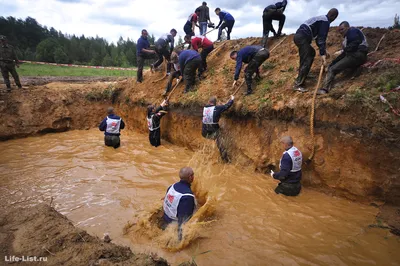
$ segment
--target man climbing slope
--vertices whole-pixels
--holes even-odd
[[[161,145],[161,138],[160,121],[162,117],[166,114],[167,114],[167,107],[168,103],[165,99],[157,109],[154,105],[149,105],[147,109],[147,123],[149,131],[149,140],[151,145],[155,147],[157,147]]]
[[[256,78],[260,80],[259,68],[265,60],[269,59],[269,53],[268,49],[261,47],[263,46],[254,45],[252,46],[247,46],[238,51],[232,51],[230,55],[230,59],[236,60],[236,65],[234,77],[234,81],[233,86],[235,86],[240,74],[243,63],[249,64],[245,69],[245,78],[247,86],[247,93],[244,95],[249,95],[253,93],[252,88],[252,77],[255,72],[256,74]]]
[[[217,30],[219,27],[217,42],[220,41],[221,41],[221,37],[222,31],[223,29],[227,28],[227,40],[230,40],[230,34],[235,23],[235,20],[233,16],[229,13],[225,11],[221,11],[221,9],[216,7],[215,12],[218,17],[219,15],[220,21],[216,28]]]
[[[182,74],[185,81],[185,88],[184,93],[188,93],[194,86],[195,85],[196,73],[197,69],[199,73],[199,77],[202,72],[202,62],[201,57],[199,53],[195,51],[190,49],[191,50],[185,50],[180,53],[179,58],[179,63],[181,71]]]
[[[233,105],[234,101],[234,96],[232,95],[230,99],[226,104],[222,105],[216,105],[217,101],[216,97],[211,97],[209,100],[207,105],[203,108],[202,129],[202,136],[209,139],[214,139],[220,152],[221,158],[225,163],[230,161],[227,151],[227,145],[223,136],[220,130],[219,121],[222,113],[227,110]]]
[[[172,52],[171,57],[172,71],[171,75],[168,76],[168,80],[165,92],[163,95],[164,96],[165,96],[170,92],[172,87],[172,83],[173,79],[178,79],[179,81],[179,77],[183,75],[182,74],[180,70],[179,61],[179,57],[178,52]]]
[[[178,222],[178,239],[181,240],[182,238],[182,225],[188,221],[192,216],[195,210],[196,206],[196,200],[194,195],[191,189],[191,185],[194,180],[194,172],[192,168],[188,167],[185,167],[180,169],[179,175],[180,181],[174,184],[169,187],[165,196],[163,206],[164,213],[163,218],[166,225],[167,225],[173,222]]]
[[[367,62],[368,56],[368,44],[365,36],[360,29],[354,27],[350,27],[350,25],[347,21],[343,21],[339,26],[338,31],[342,34],[344,38],[343,45],[343,49],[341,53],[329,66],[327,75],[322,88],[318,92],[318,94],[326,94],[331,90],[335,76],[340,73],[348,69],[354,72],[362,65]]]
[[[171,54],[174,48],[174,39],[177,33],[176,29],[171,29],[170,33],[168,35],[168,33],[162,36],[156,41],[155,46],[155,50],[158,56],[158,60],[153,64],[152,63],[151,68],[152,72],[158,67],[162,64],[164,57],[167,61],[167,75],[169,75],[171,70],[170,57]]]
[[[301,189],[301,183],[302,173],[301,169],[302,165],[302,154],[297,148],[293,146],[293,141],[290,136],[286,136],[281,139],[281,142],[285,151],[284,152],[280,162],[280,172],[274,173],[271,169],[271,176],[275,179],[281,181],[275,191],[278,194],[283,194],[287,196],[296,196],[300,193]]]
[[[115,148],[115,149],[119,147],[120,145],[120,130],[124,129],[125,128],[125,124],[124,122],[119,116],[115,115],[113,107],[109,107],[107,110],[108,115],[107,116],[101,123],[99,126],[99,130],[105,132],[104,135],[105,135],[104,140],[106,146],[110,146]]]
[[[297,91],[303,92],[307,91],[303,86],[306,78],[309,73],[315,57],[316,53],[314,49],[311,45],[313,39],[315,39],[316,43],[319,48],[319,53],[321,57],[323,65],[326,66],[327,62],[326,44],[326,40],[329,32],[330,24],[332,22],[336,19],[339,13],[336,8],[332,8],[327,15],[320,16],[311,18],[302,24],[297,31],[294,37],[294,42],[299,49],[300,63],[298,76],[295,81],[293,89]]]
[[[194,13],[193,13],[189,16],[187,21],[183,28],[186,35],[194,36],[195,34],[195,28],[196,26],[199,27],[198,23],[197,25],[198,19],[198,17],[200,13],[200,10],[198,9],[196,9]]]
[[[202,66],[201,70],[206,72],[207,68],[207,57],[212,51],[214,49],[213,42],[204,36],[194,36],[190,37],[189,35],[185,35],[184,39],[186,43],[190,44],[192,49],[198,52],[199,47],[201,50],[200,54],[202,61]],[[201,72],[200,75],[202,74]]]
[[[285,22],[286,16],[283,14],[285,10],[287,5],[287,1],[285,0],[272,5],[267,6],[264,10],[262,18],[263,20],[263,37],[262,46],[266,48],[267,41],[269,34],[270,31],[277,37],[281,36],[283,27]],[[279,25],[278,32],[276,33],[272,23],[273,19],[279,21]]]

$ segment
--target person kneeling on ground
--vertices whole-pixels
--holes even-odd
[[[166,108],[168,104],[168,100],[164,100],[158,108],[156,109],[154,105],[149,105],[147,111],[147,121],[149,132],[149,140],[151,145],[155,147],[157,147],[161,145],[161,140],[160,121],[161,119],[167,112]]]
[[[172,83],[173,79],[177,79],[177,83],[179,79],[179,78],[182,74],[180,70],[179,61],[179,57],[178,52],[172,52],[171,56],[172,72],[168,77],[168,80],[166,88],[164,93],[163,96],[167,96],[170,91],[171,91],[172,87]]]
[[[99,127],[100,132],[101,131],[105,131],[105,136],[104,141],[106,146],[111,146],[115,148],[115,149],[119,147],[120,145],[120,130],[125,128],[125,124],[123,120],[118,116],[114,114],[114,108],[110,106],[107,110],[108,115],[101,123]]]
[[[368,44],[365,36],[360,29],[351,27],[347,21],[343,21],[339,26],[338,30],[344,37],[342,53],[331,63],[328,69],[328,73],[325,80],[322,89],[321,87],[317,94],[326,94],[331,90],[335,76],[341,72],[349,69],[355,71],[362,65],[367,61],[368,48]]]
[[[220,152],[221,157],[224,162],[229,162],[230,160],[228,154],[226,150],[226,146],[224,143],[224,139],[221,133],[219,125],[219,120],[221,116],[222,112],[226,111],[233,105],[234,101],[234,96],[232,95],[230,100],[224,105],[216,105],[217,100],[216,97],[210,97],[208,104],[204,107],[203,111],[202,128],[202,136],[211,139],[215,139],[218,148]]]
[[[182,74],[185,81],[185,88],[184,93],[188,92],[192,89],[195,84],[196,74],[197,69],[199,73],[199,75],[203,72],[202,69],[202,62],[201,57],[199,53],[193,50],[185,50],[180,53],[179,58],[179,63],[181,71]]]
[[[265,60],[269,59],[269,53],[268,49],[261,47],[263,46],[254,45],[252,46],[247,46],[238,51],[232,51],[230,55],[230,59],[236,60],[236,65],[234,77],[234,81],[233,86],[235,86],[239,76],[243,63],[247,63],[248,65],[245,70],[245,78],[247,86],[247,93],[244,95],[248,95],[252,94],[252,77],[255,72],[256,74],[256,78],[260,79],[259,68]]]
[[[271,169],[271,176],[275,179],[281,181],[275,191],[278,194],[283,194],[287,196],[296,196],[300,193],[301,189],[301,183],[300,183],[302,176],[301,165],[302,167],[302,154],[297,148],[293,146],[293,139],[289,136],[284,136],[281,140],[285,150],[281,159],[280,164],[280,172],[274,173]]]
[[[178,237],[180,241],[182,238],[182,224],[188,221],[192,217],[197,203],[194,195],[191,189],[191,185],[194,179],[194,173],[192,168],[188,167],[183,167],[179,173],[180,181],[170,186],[167,191],[166,195],[164,199],[163,208],[164,212],[163,219],[165,223],[164,228],[169,224],[175,221],[179,222],[178,223]]]

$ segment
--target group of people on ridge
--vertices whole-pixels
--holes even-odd
[[[367,61],[368,46],[365,36],[362,31],[350,25],[346,20],[339,24],[338,30],[343,37],[342,50],[338,52],[339,56],[328,66],[327,61],[330,55],[326,50],[326,41],[331,23],[338,17],[339,13],[336,8],[332,8],[327,14],[311,18],[301,24],[294,37],[294,42],[299,51],[300,63],[298,74],[293,87],[295,91],[305,92],[305,81],[308,76],[316,54],[315,50],[312,46],[312,40],[316,41],[323,66],[328,68],[328,73],[324,82],[318,93],[325,94],[331,90],[334,78],[339,73],[349,69],[354,71]],[[207,27],[215,27],[210,19],[207,4],[203,1],[203,5],[196,9],[194,13],[190,15],[184,27],[186,35],[184,39],[189,46],[188,50],[174,49],[174,41],[177,31],[173,28],[169,34],[164,35],[157,40],[155,50],[149,49],[150,45],[147,40],[147,31],[143,30],[142,35],[138,42],[138,83],[143,80],[142,72],[144,59],[150,54],[158,54],[158,60],[151,67],[152,72],[166,59],[168,64],[167,71],[168,81],[164,96],[170,92],[173,78],[181,79],[181,75],[187,83],[184,92],[190,91],[193,87],[197,70],[200,81],[203,73],[207,68],[207,56],[214,48],[213,42],[205,37]],[[270,55],[267,45],[267,40],[271,31],[276,38],[282,35],[282,31],[286,18],[284,14],[288,2],[285,0],[268,6],[263,10],[263,37],[261,45],[251,45],[230,53],[230,58],[236,61],[233,86],[235,86],[244,62],[247,66],[244,71],[247,88],[246,96],[252,93],[252,80],[255,73],[256,80],[261,78],[259,68]],[[190,219],[196,208],[196,200],[190,186],[194,179],[194,171],[189,167],[183,167],[179,173],[180,181],[169,187],[165,196],[163,206],[165,223],[178,222],[179,228],[179,238],[182,237],[181,225]],[[296,196],[301,192],[302,164],[302,153],[293,144],[293,138],[286,136],[281,139],[284,151],[280,163],[280,171],[275,173],[271,170],[271,178],[280,181],[274,192],[290,196]],[[215,140],[223,161],[230,162],[225,142],[218,123],[222,113],[230,108],[234,103],[234,95],[226,104],[218,105],[216,97],[211,97],[203,109],[202,132],[203,137]],[[168,101],[164,100],[158,108],[150,104],[147,111],[147,122],[149,130],[149,138],[151,145],[156,147],[160,145],[160,120],[167,112]],[[220,40],[222,29],[228,27],[228,41],[235,20],[232,15],[218,8],[214,11],[220,17],[218,40]],[[100,130],[105,130],[107,135],[108,124],[119,117],[110,116],[100,125]],[[279,29],[275,31],[272,24],[273,19],[279,21]],[[200,28],[200,36],[195,36],[195,26]]]

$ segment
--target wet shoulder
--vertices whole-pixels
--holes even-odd
[[[182,182],[178,182],[174,184],[174,189],[178,192],[184,194],[193,194],[193,193],[188,183]]]

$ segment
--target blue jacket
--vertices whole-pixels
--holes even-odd
[[[312,39],[316,39],[316,43],[319,48],[319,52],[321,56],[326,54],[326,41],[328,34],[330,26],[330,23],[327,16],[323,14],[323,16],[314,17],[308,20],[301,25],[297,31],[296,34],[301,34],[309,37]]]
[[[287,0],[283,0],[282,2],[277,2],[276,4],[267,6],[264,10],[263,12],[265,13],[266,12],[270,10],[273,10],[282,9],[282,14],[285,10],[287,5]]]
[[[234,79],[237,80],[238,80],[242,65],[244,63],[248,64],[252,59],[258,51],[259,51],[264,47],[256,45],[251,45],[253,46],[247,46],[238,51],[236,61],[236,65]]]
[[[141,36],[138,40],[137,43],[137,56],[141,56],[143,54],[142,49],[148,49],[150,47],[150,43],[149,43],[148,39],[146,39]]]
[[[281,161],[280,172],[274,173],[273,178],[285,183],[295,183],[300,182],[300,181],[302,177],[302,172],[301,170],[297,172],[291,172],[292,167],[293,163],[291,158],[289,154],[285,153],[282,157]]]
[[[201,58],[199,53],[193,50],[183,50],[179,55],[179,63],[181,71],[182,74],[184,71],[184,69],[187,63],[192,60],[197,58]]]
[[[190,219],[195,209],[195,204],[194,197],[190,196],[182,196],[178,205],[177,211],[178,223],[180,225]],[[185,181],[181,180],[173,185],[175,190],[176,191],[183,194],[193,194],[192,190],[191,189],[191,185]],[[164,220],[168,223],[172,222],[173,220],[168,217],[168,216],[164,214],[163,216]],[[170,186],[167,190],[167,193],[170,188]]]
[[[233,21],[235,20],[233,16],[229,13],[225,11],[220,11],[219,15],[218,15],[220,19],[220,21]]]
[[[213,121],[214,123],[218,123],[220,119],[222,113],[227,110],[232,106],[234,102],[233,100],[229,100],[225,105],[219,105],[215,106],[214,112],[213,115]],[[217,124],[202,124],[202,133],[203,137],[206,137],[206,135],[211,134],[218,130],[219,129],[219,125]],[[210,107],[213,105],[208,105],[204,107]]]
[[[352,27],[350,27],[347,32],[345,37],[346,41],[345,44],[343,48],[344,52],[349,53],[359,51],[368,52],[368,45],[365,36],[360,29]]]
[[[99,126],[99,130],[102,131],[104,131],[104,134],[108,136],[120,136],[120,133],[116,134],[115,134],[105,132],[107,128],[107,122],[106,124],[107,117],[113,119],[120,119],[120,117],[114,114],[110,114],[112,115],[109,115],[103,120]],[[125,124],[123,120],[121,118],[120,130],[125,128]]]

